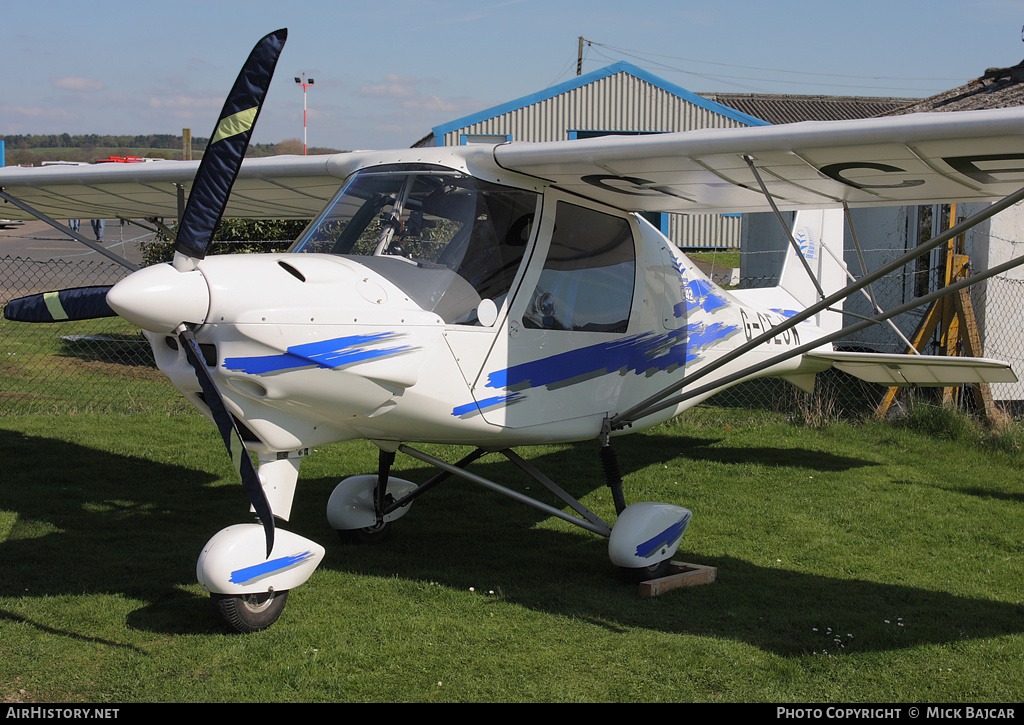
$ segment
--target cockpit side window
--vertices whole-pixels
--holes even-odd
[[[635,286],[635,245],[630,225],[626,219],[565,202],[559,202],[549,250],[539,280],[524,314],[523,323],[526,328],[621,333],[627,329]]]
[[[441,270],[447,270],[454,283],[462,289],[467,284],[475,291],[476,303],[489,298],[500,309],[523,259],[539,198],[535,192],[492,184],[446,168],[423,165],[394,165],[358,171],[323,213],[305,231],[291,251],[338,254],[353,257],[382,274],[420,302],[437,295],[436,286],[443,284]],[[474,295],[459,292],[458,298],[465,301],[445,311],[445,321],[474,323],[473,310],[463,310]],[[404,263],[407,267],[401,270],[386,260]]]

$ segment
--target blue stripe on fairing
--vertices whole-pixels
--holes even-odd
[[[646,558],[652,555],[664,546],[670,546],[678,540],[683,535],[691,517],[691,513],[686,513],[682,519],[654,537],[640,544],[636,548],[636,555],[642,558]]]
[[[303,563],[313,557],[313,553],[308,551],[301,553],[279,558],[241,569],[232,572],[229,581],[235,584],[245,584],[260,578],[274,574],[296,566]]]
[[[226,358],[223,364],[224,369],[251,374],[264,374],[313,365],[318,367],[331,369],[379,358],[403,353],[411,350],[409,346],[369,349],[364,346],[397,337],[397,333],[388,332],[369,335],[355,335],[288,347],[286,354],[250,357]]]
[[[677,330],[662,334],[646,333],[611,342],[581,348],[491,373],[488,377],[487,387],[514,391],[542,387],[550,389],[562,387],[606,374],[617,373],[621,376],[631,372],[648,376],[658,372],[671,371],[697,359],[706,347],[739,331],[739,326],[716,323],[706,326],[697,323],[689,325],[685,330]],[[452,414],[458,418],[477,409],[513,401],[513,395],[492,397],[478,403],[470,403],[454,408]]]

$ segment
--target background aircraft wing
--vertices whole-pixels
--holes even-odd
[[[814,122],[639,136],[606,136],[601,138],[533,144],[508,143],[495,148],[495,160],[504,168],[546,179],[568,190],[627,210],[690,213],[739,213],[771,210],[744,156],[750,156],[780,209],[851,207],[985,200],[1002,197],[1024,186],[1024,107],[984,111],[927,113],[847,121]]]
[[[178,215],[178,186],[184,187],[186,199],[200,162],[161,160],[141,163],[110,163],[90,165],[58,165],[28,168],[8,167],[0,170],[0,187],[6,193],[56,220],[99,218],[105,219],[158,217],[176,219]],[[307,219],[315,216],[334,195],[361,155],[354,153],[317,156],[286,156],[246,159],[243,163],[224,213],[225,217],[267,219]],[[12,219],[32,219],[31,215],[9,202],[0,205],[0,216]]]

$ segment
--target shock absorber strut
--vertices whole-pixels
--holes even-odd
[[[626,507],[623,489],[623,484],[621,470],[616,452],[610,443],[609,422],[606,418],[605,428],[601,436],[601,449],[600,453],[602,465],[605,474],[606,484],[611,490],[617,515],[621,513]]]
[[[387,486],[390,475],[390,471],[395,459],[395,452],[382,449],[379,452],[377,485],[375,491],[375,508],[378,526],[383,524],[384,510],[388,502]]]

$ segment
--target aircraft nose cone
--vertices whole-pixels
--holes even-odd
[[[151,332],[170,333],[183,323],[201,324],[205,321],[210,305],[209,288],[205,279],[199,271],[180,272],[167,263],[144,268],[130,275],[116,284],[107,294],[107,304],[121,317]]]

